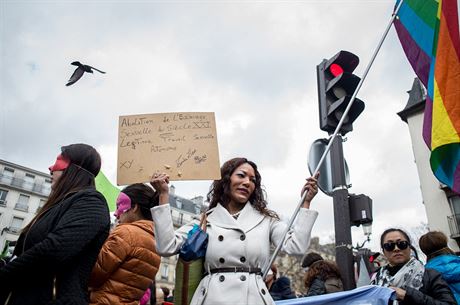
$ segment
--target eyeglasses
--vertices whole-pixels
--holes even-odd
[[[389,251],[393,251],[395,248],[396,245],[400,250],[404,250],[408,248],[410,244],[408,241],[403,241],[405,240],[401,241],[385,243],[383,245],[384,250]]]

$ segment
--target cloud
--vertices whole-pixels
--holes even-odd
[[[103,169],[112,181],[116,181],[116,157],[118,119],[119,115],[183,111],[215,111],[221,164],[234,156],[247,156],[259,165],[271,208],[288,218],[297,204],[304,179],[309,176],[307,165],[309,146],[315,139],[328,137],[326,133],[319,130],[316,85],[316,65],[343,49],[359,54],[361,61],[355,73],[362,74],[390,18],[393,4],[388,2],[363,1],[203,2],[142,2],[129,3],[108,1],[36,2],[11,2],[2,3],[0,94],[0,158],[44,171],[55,158],[60,146],[75,142],[85,142],[96,146],[103,157]],[[404,108],[414,76],[392,28],[358,97],[366,103],[366,109],[354,124],[354,131],[348,134],[344,149],[353,186],[350,192],[368,194],[374,201],[374,233],[376,237],[387,226],[402,224],[413,226],[425,219],[408,128],[395,113]],[[313,233],[327,240],[333,232],[332,199],[320,193],[312,206],[321,212]],[[177,193],[186,197],[206,195],[211,181],[174,182]],[[85,74],[79,82],[67,88],[65,84],[75,68],[69,64],[76,59],[108,73]],[[355,240],[363,240],[360,229],[353,229]]]

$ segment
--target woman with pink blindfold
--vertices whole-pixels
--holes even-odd
[[[138,304],[155,277],[160,265],[160,256],[156,253],[152,217],[150,209],[158,205],[159,200],[156,192],[150,187],[140,183],[127,186],[117,198],[117,208],[115,215],[120,224],[111,232],[100,253],[96,264],[92,272],[90,283],[91,294],[90,299],[90,304]]]
[[[47,201],[32,220],[22,231],[14,251],[16,258],[0,269],[0,304],[18,305],[65,304],[88,304],[89,299],[87,286],[90,274],[101,248],[109,233],[110,223],[109,211],[105,199],[95,188],[95,177],[99,172],[101,165],[100,156],[94,148],[85,144],[73,144],[62,147],[61,152],[56,161],[50,168],[52,179],[52,189]]]

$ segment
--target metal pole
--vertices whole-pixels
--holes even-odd
[[[332,141],[338,133],[359,91],[361,86],[365,79],[381,47],[402,4],[404,0],[401,0],[398,5],[393,14],[375,51],[368,65],[365,70],[364,74],[351,98],[349,103],[344,112],[323,154],[313,174],[317,172],[321,166],[334,141]],[[275,249],[268,263],[264,268],[263,273],[263,278],[265,279],[267,275],[269,270],[282,246],[291,227],[302,205],[305,200],[308,190],[302,196],[294,212],[289,221],[285,231],[282,239]]]
[[[344,290],[350,290],[356,288],[354,277],[352,243],[351,229],[348,188],[346,183],[343,150],[342,142],[343,142],[342,136],[340,134],[329,141],[333,142],[331,149],[331,164],[333,188],[332,195],[333,199],[336,254],[336,262],[341,273],[344,286]]]

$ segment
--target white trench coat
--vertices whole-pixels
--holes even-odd
[[[208,270],[216,268],[233,267],[243,267],[264,268],[270,259],[270,244],[278,245],[286,228],[287,224],[262,214],[255,209],[251,204],[247,203],[236,221],[224,207],[219,204],[214,208],[207,212],[207,231],[209,238],[204,267]],[[202,279],[191,301],[191,305],[271,305],[275,304],[270,295],[261,275],[253,273],[238,272],[211,273]],[[151,208],[155,229],[156,244],[158,253],[163,256],[170,256],[178,253],[181,247],[194,223],[199,223],[198,219],[174,231],[169,203]],[[303,255],[308,249],[312,227],[317,217],[318,213],[312,210],[301,208],[295,224],[288,234],[282,249],[289,254]]]

